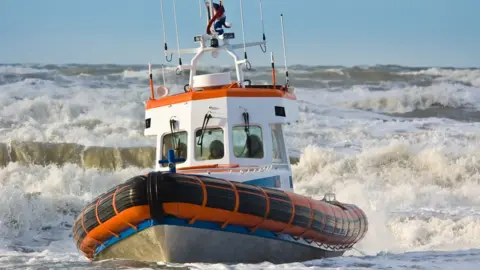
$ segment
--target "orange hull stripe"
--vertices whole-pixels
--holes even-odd
[[[141,222],[150,218],[150,212],[149,206],[144,206],[137,206],[129,208],[119,213],[119,214],[103,223],[91,230],[82,241],[81,248],[85,253],[90,253],[87,251],[92,251],[97,245],[99,241],[101,242],[107,240],[112,236],[110,232],[115,232],[119,233],[125,230],[131,226],[125,224],[124,220],[128,220],[130,223],[137,224]]]
[[[126,186],[120,189],[118,187],[113,194],[112,204],[114,211],[116,215],[119,215],[118,208],[117,210],[116,203],[116,194],[120,191],[130,186]],[[137,230],[137,228],[136,226],[132,224],[127,221],[123,220],[125,223],[135,230]]]
[[[186,93],[182,93],[177,95],[169,96],[160,99],[154,100],[148,100],[146,103],[146,110],[180,103],[198,100],[210,99],[228,97],[271,97],[284,98],[294,100],[296,100],[296,96],[294,94],[286,92],[281,90],[269,89],[259,89],[237,88],[225,88],[216,90],[196,91],[191,91]]]
[[[222,223],[222,229],[229,224],[233,224],[250,228],[252,232],[258,229],[264,229],[279,233],[285,233],[297,236],[302,236],[328,244],[349,244],[364,236],[368,223],[361,217],[365,216],[363,211],[356,207],[350,208],[346,211],[338,206],[317,201],[311,198],[304,197],[294,193],[285,192],[289,200],[269,196],[264,188],[253,186],[261,194],[237,189],[236,185],[231,182],[229,187],[218,185],[214,182],[207,184],[200,177],[193,176],[177,181],[198,185],[202,190],[202,205],[175,202],[162,204],[165,214],[189,220],[189,224],[193,224],[197,220]],[[76,222],[75,227],[80,226],[86,233],[85,222],[85,211],[94,211],[96,220],[99,225],[86,234],[85,239],[78,239],[78,235],[73,235],[80,244],[80,250],[89,256],[93,256],[95,248],[113,236],[118,238],[120,233],[129,228],[136,228],[136,224],[151,218],[149,205],[131,207],[119,213],[116,207],[116,193],[130,186],[126,186],[121,189],[117,188],[114,192],[99,199],[95,203],[84,208],[81,214],[81,219]],[[207,206],[208,194],[208,188],[213,188],[232,191],[235,195],[235,203],[233,211],[213,208]],[[245,193],[265,198],[266,207],[264,215],[260,217],[238,212],[240,205],[240,193]],[[270,204],[273,200],[283,202],[291,206],[291,215],[287,223],[268,219]],[[315,231],[311,229],[315,216],[315,210],[323,213],[321,222],[323,226],[322,231],[328,226],[343,230],[342,235],[330,235],[320,231]],[[102,224],[99,215],[99,204],[112,197],[112,205],[116,215]],[[307,227],[300,227],[292,224],[296,215],[296,207],[307,207],[309,211],[309,221]],[[352,222],[359,219],[364,225],[360,228]]]
[[[304,234],[305,228],[300,227],[285,223],[262,218],[250,215],[221,209],[211,208],[203,206],[184,203],[165,203],[164,206],[165,213],[184,219],[192,219],[202,221],[207,221],[221,223],[228,221],[228,223],[252,228],[260,228],[269,230],[275,232],[280,232],[289,233],[298,236]],[[315,240],[325,242],[331,244],[341,244],[344,240],[342,236],[339,240],[334,236],[328,236],[318,232],[310,231],[309,235],[312,235]]]
[[[289,223],[285,223],[272,220],[266,218],[269,211],[269,204],[264,218],[238,212],[238,205],[235,205],[235,211],[206,207],[206,195],[201,205],[197,205],[186,203],[164,203],[163,207],[165,214],[174,216],[178,218],[190,220],[193,224],[196,220],[215,222],[223,224],[233,224],[250,228],[254,230],[259,228],[269,230],[275,232],[283,232],[298,236],[308,237],[321,242],[329,244],[352,243],[352,236],[348,237],[341,237],[326,235],[320,232],[316,232],[311,229],[311,225],[314,217],[313,210],[311,213],[311,219],[307,228],[299,227],[291,224],[294,218],[290,219]],[[137,224],[150,218],[150,211],[149,206],[135,206],[121,212],[117,215],[90,231],[82,241],[80,247],[81,251],[91,257],[96,247],[106,240],[111,237],[113,232],[118,234],[130,227],[131,224]],[[344,217],[353,216],[357,215],[355,209],[351,209]],[[339,214],[340,211],[332,207],[329,212]],[[203,186],[201,181],[199,184]],[[296,214],[292,213],[292,217]]]

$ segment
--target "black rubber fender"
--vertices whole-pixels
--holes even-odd
[[[150,214],[152,219],[158,222],[162,221],[165,214],[163,207],[163,203],[169,201],[169,198],[173,196],[175,192],[177,184],[177,181],[172,173],[168,172],[150,172],[146,178],[146,190],[145,194],[148,204],[150,208]]]
[[[146,195],[148,204],[150,208],[150,214],[152,219],[158,222],[162,221],[164,214],[163,205],[160,186],[163,178],[163,174],[156,172],[152,172],[148,174],[146,184]]]

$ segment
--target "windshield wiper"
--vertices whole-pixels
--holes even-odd
[[[203,141],[204,133],[208,124],[209,121],[212,117],[209,111],[205,116],[204,119],[201,130],[199,131],[201,132],[199,136],[199,138],[197,142],[197,145],[200,145],[200,155],[203,155]],[[198,138],[198,134],[196,134],[197,136]]]

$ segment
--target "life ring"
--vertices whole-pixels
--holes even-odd
[[[164,86],[159,86],[157,89],[157,96],[160,98],[166,97],[169,93],[170,92],[168,88]]]

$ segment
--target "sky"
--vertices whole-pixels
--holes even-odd
[[[278,65],[284,64],[281,34],[280,14],[284,13],[287,65],[301,64],[308,65],[363,65],[392,64],[414,66],[480,67],[480,0],[262,0],[268,53],[263,54],[258,46],[247,50],[251,65],[269,66],[270,62],[270,52],[274,53]],[[0,0],[0,63],[37,63],[62,64],[66,63],[115,64],[144,64],[149,63],[166,64],[163,48],[162,18],[159,0]],[[200,19],[199,0],[175,0],[176,5],[180,48],[189,48],[198,46],[193,41],[193,36],[205,33],[206,23],[205,8]],[[243,0],[243,7],[246,41],[261,41],[262,27],[259,8],[259,0]],[[232,31],[237,35],[234,43],[243,43],[240,16],[240,0],[224,0],[227,20],[233,23]],[[169,49],[177,49],[173,11],[173,0],[164,0],[166,36]],[[224,54],[208,63],[228,64],[229,58]],[[189,61],[191,55],[181,57],[184,63]],[[179,58],[175,55],[172,64],[177,63]],[[237,52],[243,56],[243,49]]]

